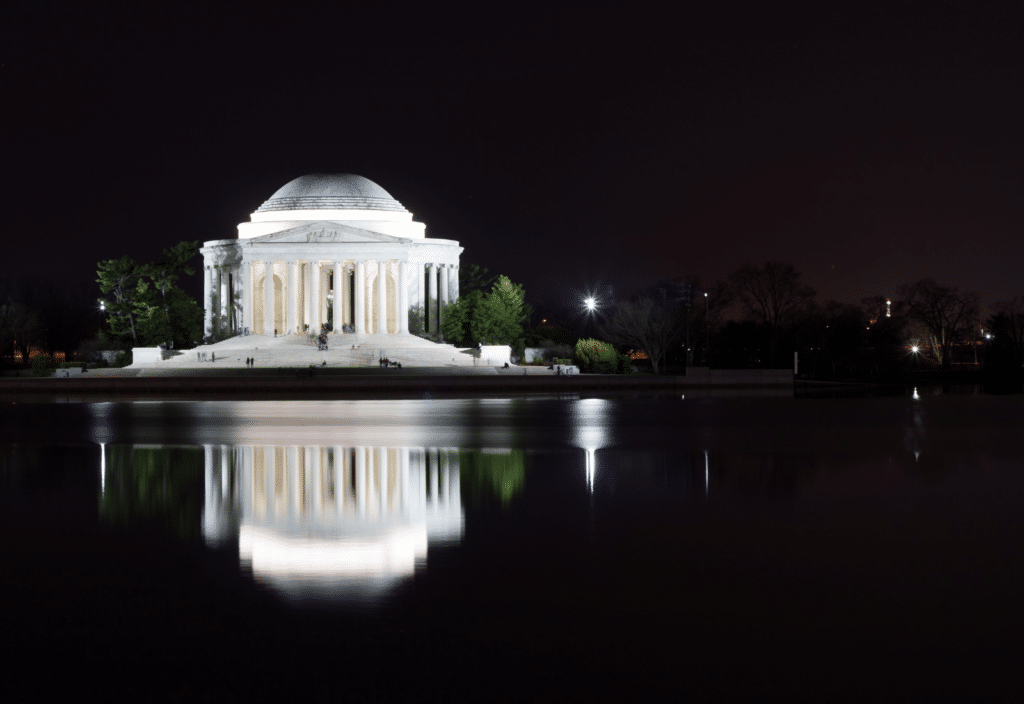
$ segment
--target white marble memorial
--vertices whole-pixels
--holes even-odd
[[[408,335],[410,309],[421,311],[428,331],[437,331],[441,305],[458,300],[458,266],[462,249],[457,241],[426,237],[426,226],[380,186],[364,177],[348,174],[315,174],[299,177],[280,188],[250,216],[250,221],[238,225],[238,238],[207,241],[202,248],[204,272],[205,336],[217,340],[245,331],[258,335],[287,335],[317,332],[330,321],[329,333]]]

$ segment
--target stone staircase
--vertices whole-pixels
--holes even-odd
[[[487,360],[477,360],[472,350],[460,350],[451,345],[434,343],[412,335],[342,334],[328,335],[328,350],[318,350],[316,344],[305,335],[284,335],[275,337],[264,335],[237,336],[190,350],[185,350],[163,361],[134,365],[130,368],[149,369],[190,369],[213,366],[218,368],[245,367],[245,358],[254,358],[256,368],[324,366],[365,367],[378,367],[381,356],[408,367],[487,367]]]

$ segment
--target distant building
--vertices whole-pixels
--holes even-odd
[[[440,308],[458,299],[458,266],[462,249],[457,241],[426,238],[426,225],[414,221],[411,213],[379,185],[361,176],[348,174],[312,174],[292,180],[277,191],[252,214],[249,221],[238,224],[238,238],[203,243],[205,334],[216,338],[246,329],[253,334],[292,334],[317,331],[330,320],[330,330],[335,333],[407,335],[410,308],[421,310],[428,330],[437,331]]]

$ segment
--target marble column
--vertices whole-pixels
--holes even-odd
[[[297,298],[298,264],[296,260],[289,260],[287,263],[286,300],[287,301],[285,334],[293,334],[298,330],[297,313]]]
[[[321,290],[321,271],[318,259],[309,263],[310,269],[310,332],[318,335],[320,330],[321,319],[320,315],[321,311],[321,302],[320,298]]]
[[[333,331],[336,335],[342,331],[344,303],[343,296],[344,285],[343,284],[343,273],[341,261],[335,260],[333,263]]]
[[[318,264],[320,271],[320,286],[318,291],[318,295],[320,302],[320,315],[319,319],[321,323],[328,323],[328,301],[327,294],[330,289],[330,270],[322,267]]]
[[[397,314],[397,333],[406,335],[409,331],[408,319],[409,303],[408,295],[410,266],[408,262],[400,262],[398,272],[398,295],[396,296],[398,309]]]
[[[450,278],[450,284],[452,292],[450,296],[450,302],[453,303],[457,302],[459,297],[459,265],[457,264],[453,266]]]
[[[418,262],[413,265],[414,269],[415,285],[415,293],[416,299],[415,303],[421,313],[425,315],[426,310],[425,293],[425,272],[423,263]],[[424,325],[426,324],[426,320],[424,316]]]
[[[439,328],[438,325],[438,307],[437,302],[438,266],[435,262],[428,265],[428,289],[427,304],[425,307],[427,327],[428,332],[437,332]]]
[[[209,265],[204,265],[204,335],[208,337],[213,335],[213,313],[214,309],[213,292],[213,267]]]
[[[243,288],[242,299],[243,327],[247,328],[251,331],[253,324],[253,317],[252,313],[254,296],[253,292],[253,288],[252,262],[243,262],[242,266],[243,270]]]
[[[274,297],[273,274],[273,260],[265,260],[264,301],[264,327],[263,334],[268,335],[273,335],[274,331]]]
[[[223,327],[223,319],[221,315],[221,269],[219,265],[212,267],[212,293],[211,300],[213,312],[214,333],[220,337]]]
[[[440,309],[442,309],[448,305],[449,301],[449,272],[450,270],[449,265],[445,264],[441,266],[440,277],[440,292],[441,302]]]
[[[375,331],[379,334],[387,334],[387,313],[386,296],[387,288],[386,284],[387,278],[386,260],[378,259],[378,274],[376,284],[377,306],[377,322]]]
[[[356,262],[354,289],[355,287],[355,312],[354,329],[355,333],[363,333],[365,330],[365,269],[364,261],[360,260]]]
[[[310,311],[311,292],[310,288],[311,268],[311,262],[307,261],[301,265],[302,275],[302,312],[299,318],[299,329],[302,333],[302,326],[311,326]]]
[[[220,302],[221,318],[221,333],[229,335],[233,333],[233,326],[231,318],[232,299],[231,292],[231,268],[225,265],[221,270]]]

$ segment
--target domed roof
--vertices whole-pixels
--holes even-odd
[[[304,210],[359,210],[408,212],[402,205],[380,186],[365,177],[351,174],[310,174],[294,179],[279,189],[255,211],[257,212]]]

